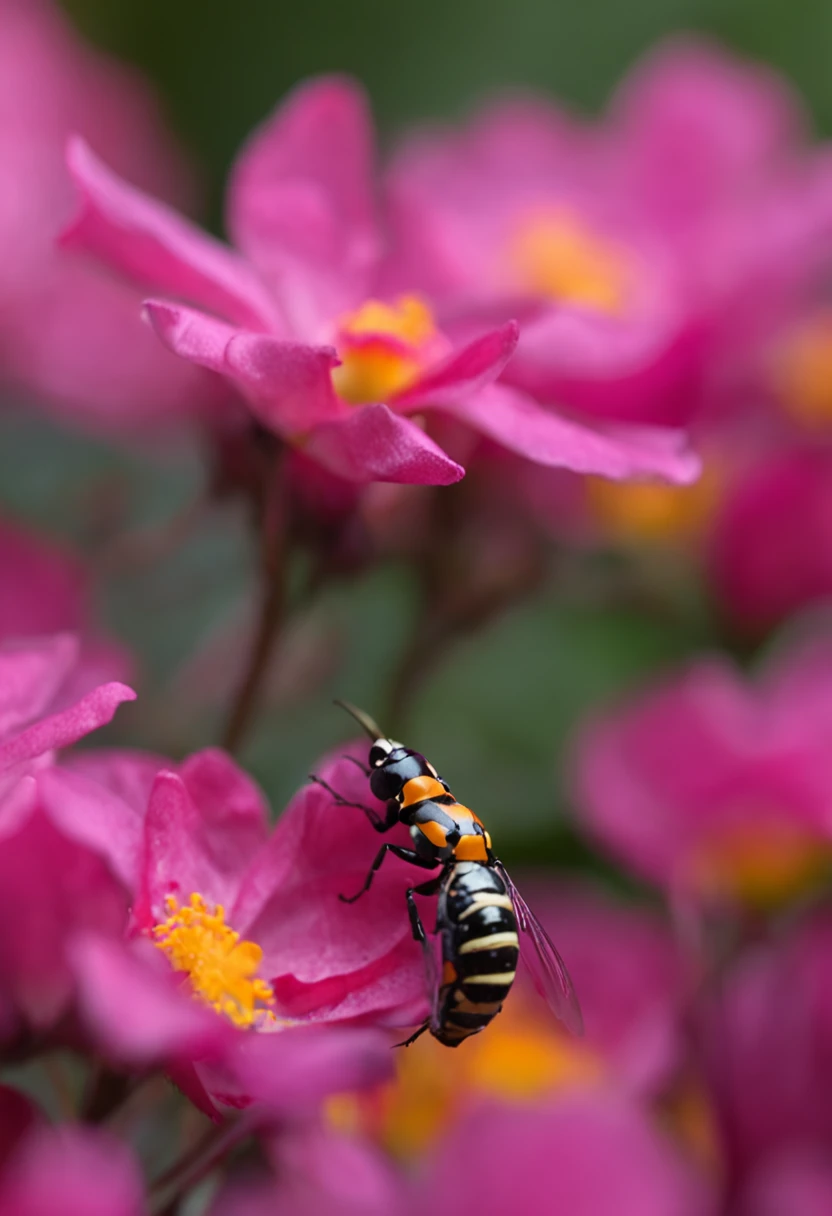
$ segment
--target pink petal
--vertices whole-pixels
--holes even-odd
[[[406,914],[402,916],[405,890],[414,883],[412,866],[390,857],[378,875],[368,896],[350,906],[340,902],[337,895],[358,890],[377,850],[379,838],[360,809],[337,806],[324,788],[311,784],[300,790],[281,817],[269,844],[253,862],[240,887],[240,897],[232,912],[235,929],[259,943],[264,952],[262,972],[279,987],[287,976],[298,982],[282,987],[297,1012],[338,1005],[354,993],[348,1014],[340,1011],[335,1016],[351,1016],[412,1000],[414,988],[424,984],[424,963],[410,935]],[[369,793],[366,777],[342,755],[331,755],[316,768],[321,777],[347,798],[383,809]],[[386,839],[403,844],[410,840],[404,826],[393,829]],[[386,977],[397,974],[396,991],[381,991]],[[349,747],[349,754],[366,759],[367,747]],[[327,849],[317,848],[315,842],[326,839]]]
[[[3,836],[0,851],[0,923],[14,926],[14,931],[0,934],[0,968],[4,992],[34,1027],[47,1027],[64,1012],[72,992],[73,981],[67,950],[70,938],[83,929],[120,937],[127,921],[127,897],[97,854],[67,838],[35,804],[24,821]],[[36,798],[36,782],[29,777],[22,782]]]
[[[415,384],[397,398],[397,406],[417,408],[433,404],[441,404],[450,395],[470,394],[496,380],[513,354],[518,342],[519,328],[513,321],[471,342],[461,350],[456,352],[441,365],[426,374]]]
[[[124,702],[134,700],[136,695],[129,687],[118,683],[109,683],[95,689],[69,708],[44,719],[13,737],[0,744],[0,770],[77,742],[81,738],[111,721],[118,706]]]
[[[33,1102],[21,1092],[6,1085],[0,1085],[0,1173],[4,1168],[7,1161],[14,1152],[20,1142],[35,1126],[42,1118]]]
[[[558,415],[539,406],[526,396],[502,385],[488,387],[471,397],[444,399],[433,407],[452,415],[504,447],[539,464],[619,479],[658,476],[672,483],[687,484],[697,479],[701,468],[699,458],[689,449],[686,432],[644,427],[611,426],[594,429]]]
[[[58,693],[77,660],[79,647],[78,638],[68,633],[35,641],[8,641],[0,647],[0,739],[20,729],[45,712]]]
[[[59,1213],[63,1216],[142,1216],[147,1211],[139,1168],[125,1144],[116,1137],[102,1131],[68,1125],[38,1129],[26,1140],[12,1160],[0,1184],[0,1210],[7,1216],[45,1216],[50,1213]]]
[[[366,273],[378,253],[373,188],[374,155],[372,125],[366,99],[357,83],[331,76],[301,84],[252,137],[237,160],[229,191],[229,229],[236,243],[279,291],[302,331],[318,317],[327,320],[353,306],[367,292]],[[316,297],[298,311],[298,294]]]
[[[83,200],[81,212],[62,238],[64,246],[87,250],[139,282],[186,299],[253,328],[268,328],[274,321],[274,305],[245,262],[225,246],[197,228],[171,208],[124,182],[104,165],[80,138],[73,138],[68,145],[67,164]]]
[[[169,771],[160,773],[154,782],[145,822],[144,872],[135,914],[142,928],[165,918],[164,899],[170,893],[182,904],[195,892],[201,895],[211,904],[221,904],[229,910],[235,902],[242,875],[265,845],[267,829],[264,803],[248,780],[234,768],[233,762],[218,752],[208,752],[191,758],[183,767],[181,776]]]
[[[261,422],[277,433],[286,436],[302,435],[319,422],[338,416],[343,410],[332,389],[331,370],[339,364],[334,348],[291,342],[236,329],[195,310],[157,301],[148,301],[145,306],[146,314],[156,332],[166,346],[180,356],[227,376],[242,393]]]
[[[243,1095],[267,1109],[270,1115],[297,1117],[310,1114],[330,1095],[367,1088],[391,1079],[395,1067],[388,1037],[376,1030],[352,1028],[298,1027],[282,1030],[237,1036],[234,1051],[227,1060],[226,1067],[233,1088],[227,1096],[233,1099]],[[222,1101],[222,1094],[209,1083],[210,1087]]]
[[[142,840],[142,817],[128,803],[94,780],[60,765],[41,770],[37,778],[40,804],[51,820],[67,837],[88,848],[104,859],[112,871],[129,891],[136,891]]]
[[[140,1067],[216,1057],[234,1035],[232,1027],[187,992],[157,950],[148,942],[138,942],[132,947],[87,933],[74,941],[71,951],[81,1015],[108,1058],[119,1063]]]
[[[385,404],[356,407],[342,419],[321,424],[312,431],[304,448],[305,452],[333,472],[351,481],[362,483],[377,481],[411,484],[446,485],[459,481],[464,475],[464,469],[449,457],[416,425],[392,412]]]

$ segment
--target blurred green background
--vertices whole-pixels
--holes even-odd
[[[426,0],[416,4],[362,0],[307,0],[302,5],[267,0],[65,0],[75,21],[91,39],[142,68],[158,85],[174,125],[203,166],[213,224],[220,226],[222,183],[238,144],[290,86],[305,74],[334,70],[353,72],[367,84],[385,137],[410,120],[460,113],[495,87],[539,87],[579,107],[596,110],[631,63],[660,37],[679,29],[711,33],[736,51],[765,59],[790,77],[807,99],[819,132],[832,130],[832,5],[826,0],[522,0]],[[568,730],[586,709],[666,663],[719,639],[711,619],[687,588],[680,611],[650,615],[596,598],[588,602],[553,581],[544,594],[466,640],[423,688],[408,718],[407,741],[429,753],[462,799],[479,808],[498,832],[507,860],[582,861],[584,854],[564,820],[565,788],[558,775]],[[171,689],[180,665],[218,631],[240,641],[246,626],[236,614],[252,579],[249,547],[240,517],[216,513],[174,558],[111,579],[104,607],[111,627],[140,653],[144,673],[141,703],[118,717],[124,739],[176,753],[215,741],[220,713],[182,715]],[[413,588],[404,569],[389,569],[331,591],[320,610],[341,657],[338,665],[298,700],[278,696],[242,756],[280,808],[324,748],[351,733],[344,717],[329,704],[333,695],[345,696],[378,714],[394,656],[407,634],[413,609]],[[126,530],[167,516],[194,493],[200,477],[196,462],[172,455],[161,464],[57,431],[43,421],[1,419],[0,482],[4,506],[90,550],[89,519],[111,500]]]

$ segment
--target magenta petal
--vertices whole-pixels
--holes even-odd
[[[45,718],[13,737],[0,744],[0,770],[36,757],[48,751],[66,747],[110,721],[119,705],[126,701],[134,700],[136,694],[127,686],[117,683],[110,683],[95,689],[69,708]]]
[[[7,1216],[46,1216],[53,1213],[63,1216],[142,1216],[146,1212],[140,1171],[129,1150],[121,1140],[102,1131],[68,1125],[38,1129],[29,1136],[14,1156],[0,1183],[0,1210]]]
[[[53,823],[68,837],[104,858],[112,871],[130,892],[136,891],[142,836],[142,818],[129,803],[95,781],[60,764],[42,770],[37,777],[40,804]]]
[[[185,219],[173,209],[127,184],[109,170],[78,137],[68,144],[67,164],[82,197],[82,211],[61,239],[65,246],[90,251],[112,266],[142,283],[192,302],[254,328],[268,328],[274,321],[274,307],[262,286],[239,256]]]
[[[0,647],[0,739],[20,729],[44,713],[59,691],[77,660],[79,649],[78,638],[69,634],[60,634],[53,637],[32,641],[8,641]]]
[[[441,401],[437,406],[504,447],[539,464],[618,479],[641,477],[659,477],[673,483],[686,484],[696,480],[702,467],[699,458],[689,449],[686,432],[645,427],[588,427],[540,407],[529,398],[502,385],[488,387],[471,397]]]
[[[342,419],[321,424],[312,431],[304,448],[307,454],[341,477],[359,483],[378,481],[408,484],[448,485],[460,480],[465,470],[449,457],[414,423],[394,413],[383,404],[355,408]]]
[[[314,323],[315,312],[330,317],[354,305],[367,290],[366,273],[376,256],[378,243],[372,182],[374,157],[372,124],[365,96],[356,83],[333,77],[314,80],[299,87],[251,138],[237,161],[229,192],[229,228],[235,242],[278,290],[285,293],[287,309],[302,323]],[[299,305],[298,298],[311,295],[316,299]]]
[[[135,913],[140,925],[145,928],[165,917],[164,898],[171,893],[182,904],[193,894],[198,893],[210,904],[221,904],[229,910],[235,902],[243,873],[262,849],[266,839],[265,805],[254,797],[253,788],[242,774],[229,775],[233,762],[213,751],[191,758],[183,768],[181,776],[169,771],[160,773],[154,783],[145,821],[144,871]],[[223,788],[229,797],[222,797]]]
[[[149,942],[137,942],[131,948],[122,943],[88,934],[76,939],[71,948],[71,957],[76,978],[79,1008],[96,1041],[111,1060],[136,1067],[173,1062],[185,1062],[215,1057],[234,1034],[233,1027],[188,994],[161,955]]]
[[[161,340],[178,355],[230,378],[246,398],[261,422],[275,432],[287,436],[303,434],[318,422],[337,417],[342,410],[333,390],[330,371],[339,364],[334,348],[286,341],[237,329],[195,310],[158,301],[148,301],[145,306],[146,315]]]
[[[0,1085],[0,1173],[22,1139],[39,1122],[39,1114],[33,1102],[20,1091],[5,1085]]]
[[[456,352],[443,363],[426,374],[395,401],[398,407],[418,408],[432,404],[440,405],[451,395],[470,394],[497,379],[516,348],[519,336],[519,326],[513,321],[471,342],[461,350]]]
[[[376,1030],[351,1028],[296,1027],[270,1033],[259,1033],[237,1036],[234,1053],[226,1061],[229,1078],[250,1099],[266,1108],[273,1115],[297,1116],[312,1112],[328,1095],[370,1087],[391,1079],[395,1067],[388,1037]]]

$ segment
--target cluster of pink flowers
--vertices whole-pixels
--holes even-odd
[[[717,649],[591,713],[574,731],[566,779],[576,830],[595,855],[593,878],[529,876],[529,896],[568,962],[584,1011],[586,1036],[574,1040],[553,1023],[522,974],[506,1008],[482,1034],[452,1053],[426,1036],[404,1053],[389,1048],[429,1014],[433,997],[405,909],[413,868],[389,857],[367,897],[349,906],[337,897],[360,887],[380,841],[367,817],[366,743],[349,742],[317,758],[316,776],[278,809],[234,757],[268,691],[269,660],[326,586],[392,559],[412,565],[424,602],[388,699],[400,721],[423,674],[456,640],[541,585],[553,541],[597,575],[603,550],[649,600],[667,569],[703,579],[720,623],[748,642],[832,593],[832,321],[824,298],[832,253],[832,153],[810,142],[799,103],[775,76],[692,39],[666,45],[635,68],[600,120],[588,122],[533,96],[493,101],[460,126],[412,131],[380,160],[362,87],[340,76],[302,82],[244,146],[230,174],[226,244],[184,217],[196,201],[194,176],[143,81],[85,46],[48,0],[0,0],[0,383],[16,409],[34,407],[79,430],[163,448],[173,433],[205,454],[206,497],[244,500],[263,598],[221,747],[139,749],[143,664],[95,618],[96,581],[108,575],[4,514],[0,528],[0,1210],[10,1216],[255,1216],[575,1213],[581,1216],[819,1216],[832,1208],[832,922],[826,896],[832,871],[832,649],[822,620],[780,643],[751,674]],[[615,865],[631,891],[611,893],[598,876]],[[385,839],[408,846],[405,825]]]

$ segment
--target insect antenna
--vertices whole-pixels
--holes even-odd
[[[382,731],[371,717],[347,701],[336,699],[333,703],[344,710],[358,723],[371,739],[377,740],[385,737]]]

